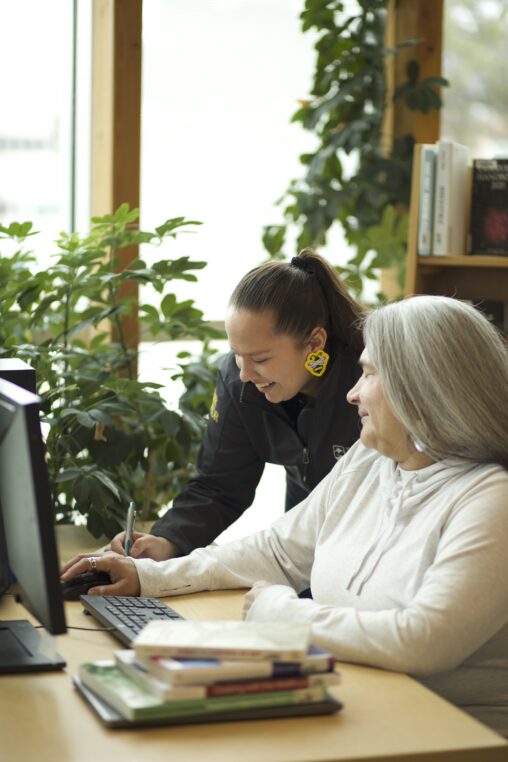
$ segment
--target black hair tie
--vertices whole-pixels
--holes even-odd
[[[310,275],[314,275],[314,272],[300,256],[295,256],[291,259],[290,264],[295,268],[305,272]]]

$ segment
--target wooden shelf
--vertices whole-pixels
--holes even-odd
[[[418,192],[418,169],[413,165],[413,178],[411,195],[407,263],[406,294],[421,294],[444,295],[470,300],[479,303],[485,300],[500,301],[508,304],[508,257],[485,255],[439,256],[420,256],[417,252],[418,220],[419,203]],[[464,209],[464,223],[467,229],[469,209]]]
[[[476,255],[465,255],[463,256],[418,256],[418,264],[421,266],[442,267],[482,268],[508,268],[508,256]]]

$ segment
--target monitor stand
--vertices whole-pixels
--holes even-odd
[[[65,662],[52,646],[52,637],[47,634],[44,629],[38,630],[25,620],[16,620],[4,621],[0,620],[0,674],[61,670],[65,666]]]

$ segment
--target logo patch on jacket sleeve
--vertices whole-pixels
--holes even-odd
[[[217,392],[218,391],[214,390],[212,401],[209,414],[211,419],[218,423],[219,420],[219,413],[217,407],[218,399]]]
[[[338,460],[347,452],[348,448],[344,446],[340,445],[332,445],[333,453],[335,459]]]

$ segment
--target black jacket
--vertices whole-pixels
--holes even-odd
[[[170,539],[185,553],[210,543],[251,505],[266,462],[285,466],[287,477],[286,510],[304,499],[359,436],[359,421],[356,408],[347,402],[346,394],[359,378],[358,355],[342,352],[335,356],[323,380],[319,394],[303,407],[298,406],[300,395],[289,403],[271,404],[253,383],[241,383],[233,352],[226,356],[218,376],[216,395],[209,418],[206,434],[198,456],[198,474],[174,501],[173,506],[153,525],[152,534]]]

